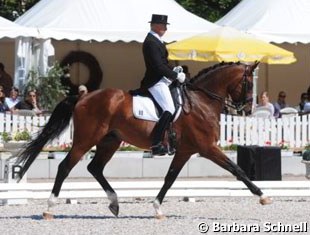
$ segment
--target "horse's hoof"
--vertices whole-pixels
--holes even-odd
[[[47,211],[45,212],[43,212],[43,218],[46,220],[53,220],[54,218],[53,214],[51,212]]]
[[[118,204],[110,204],[109,207],[110,210],[114,216],[118,217],[119,212],[119,208]]]
[[[261,205],[268,205],[273,203],[273,202],[272,198],[266,196],[262,196],[259,201]]]
[[[168,218],[164,215],[160,214],[156,214],[155,217],[155,218],[159,220],[164,220]]]

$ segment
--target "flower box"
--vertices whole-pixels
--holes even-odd
[[[27,144],[27,141],[8,141],[3,143],[3,147],[4,151],[13,152],[18,152],[21,148]]]

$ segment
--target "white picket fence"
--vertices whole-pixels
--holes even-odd
[[[228,146],[232,144],[245,145],[274,146],[286,145],[290,148],[298,148],[303,147],[310,143],[310,115],[292,115],[284,116],[280,118],[244,117],[227,115],[221,114],[220,121],[220,146]]]
[[[8,113],[0,113],[0,135],[4,132],[9,133],[14,136],[14,133],[19,132],[26,130],[34,136],[35,136],[40,129],[46,124],[50,116],[28,116],[16,115]],[[48,144],[55,147],[60,145],[72,143],[73,130],[73,126],[70,124],[68,129],[64,131],[64,133],[50,143]],[[0,143],[3,142],[2,138],[0,137]]]
[[[290,148],[298,148],[303,147],[310,143],[310,115],[294,116],[290,115],[286,117],[276,119],[272,118],[242,117],[221,114],[220,121],[220,138],[219,145],[223,147],[233,144],[245,145],[274,146],[278,146],[282,144],[286,145]],[[0,133],[4,132],[13,133],[19,131],[27,130],[34,135],[48,120],[50,116],[23,116],[0,113]],[[72,143],[73,129],[72,123],[69,128],[58,138],[53,141],[50,145],[57,146],[64,144]]]

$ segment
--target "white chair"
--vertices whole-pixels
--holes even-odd
[[[262,107],[257,107],[254,111],[251,116],[255,117],[268,118],[269,118],[273,116],[271,110],[269,108],[261,106]]]
[[[20,116],[36,116],[36,115],[35,111],[31,110],[21,109],[22,110],[18,110],[17,114]]]
[[[285,115],[285,117],[294,116],[298,114],[298,110],[294,108],[290,107],[288,107],[281,109],[280,112],[283,118]]]

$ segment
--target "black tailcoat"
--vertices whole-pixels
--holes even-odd
[[[177,73],[170,68],[168,64],[168,52],[164,44],[160,40],[150,33],[149,32],[143,43],[143,53],[146,69],[146,71],[143,79],[141,82],[141,89],[148,89],[154,85],[164,76],[172,80],[176,79]]]

